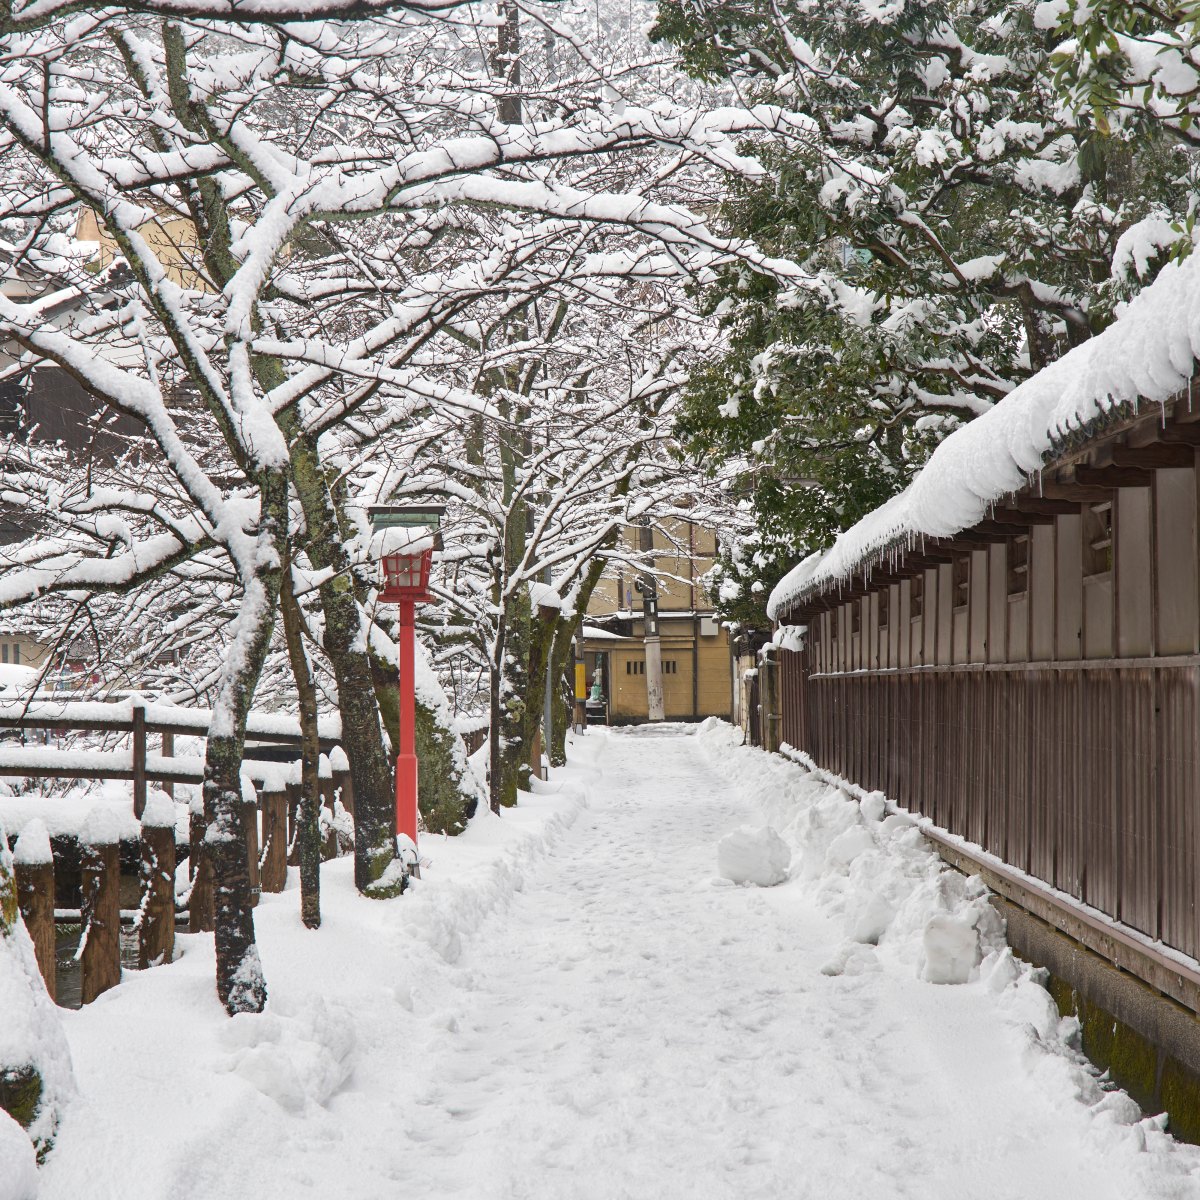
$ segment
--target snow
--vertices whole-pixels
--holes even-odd
[[[124,781],[109,781],[90,788],[83,785],[73,788],[64,795],[48,796],[35,792],[10,796],[0,795],[0,820],[8,830],[21,836],[33,821],[42,821],[51,837],[77,836],[97,804],[106,807],[120,827],[120,840],[137,840],[140,836],[140,827],[133,815],[131,785]]]
[[[417,1195],[492,1200],[724,1200],[725,1196],[1034,1200],[1156,1200],[1193,1195],[1200,1184],[1200,1150],[1174,1143],[1122,1093],[1106,1089],[1071,1046],[1071,1030],[1032,971],[1012,958],[980,886],[942,867],[910,819],[888,811],[880,796],[856,798],[793,763],[738,744],[737,730],[715,721],[704,726],[593,730],[572,740],[569,765],[497,818],[485,806],[460,838],[424,838],[425,876],[401,899],[375,903],[354,895],[348,858],[323,865],[321,930],[300,925],[295,871],[283,895],[264,896],[254,916],[270,995],[266,1014],[225,1019],[214,996],[211,936],[182,934],[176,963],[134,973],[99,1003],[63,1015],[80,1085],[42,1178],[39,1200],[118,1195],[125,1199]],[[774,828],[793,854],[789,878],[768,890],[713,877],[714,847],[745,824]],[[921,977],[951,964],[968,982],[937,987]],[[847,859],[847,831],[858,829],[859,850]]]
[[[41,1103],[27,1134],[35,1144],[43,1144],[53,1137],[63,1106],[69,1102],[74,1092],[71,1057],[57,1009],[46,992],[36,961],[33,944],[23,922],[18,919],[8,932],[0,925],[0,1048],[0,1070],[17,1070],[31,1066],[37,1070],[42,1081]],[[0,1196],[20,1197],[27,1168],[24,1153],[7,1153],[12,1140],[11,1121],[0,1111]],[[13,887],[12,862],[4,829],[0,824],[0,903],[7,901]]]
[[[545,608],[559,610],[563,609],[563,598],[551,584],[535,580],[528,583],[530,603],[534,609]]]
[[[581,629],[581,637],[585,640],[631,640],[622,635],[602,628],[598,626],[584,624]]]
[[[146,804],[141,819],[142,826],[148,828],[175,828],[178,817],[176,806],[172,798],[160,790],[153,790],[148,792]]]
[[[25,1131],[4,1111],[0,1108],[0,1200],[36,1200],[38,1187],[36,1158],[33,1145]]]
[[[1136,296],[1118,321],[1023,383],[992,408],[946,438],[907,488],[840,535],[827,552],[810,555],[785,575],[769,597],[768,614],[776,620],[804,593],[837,583],[868,562],[882,558],[892,547],[914,544],[924,537],[949,537],[985,519],[990,505],[1027,485],[1065,436],[1125,404],[1165,403],[1188,385],[1196,358],[1200,357],[1200,256],[1196,255],[1164,265],[1155,281]]]
[[[435,530],[425,526],[417,527],[392,526],[376,530],[372,535],[369,545],[369,553],[372,559],[379,560],[385,555],[397,553],[414,554],[435,548]]]
[[[121,815],[108,806],[98,805],[91,809],[79,831],[79,839],[83,844],[91,846],[106,846],[118,844],[122,839],[123,832],[128,823],[122,820]]]
[[[52,849],[49,834],[44,821],[36,818],[26,824],[18,837],[13,850],[13,860],[15,864],[25,866],[44,865],[53,861]]]
[[[39,675],[39,671],[33,668],[9,664],[0,664],[0,696],[9,697],[36,692]]]
[[[768,826],[759,827],[745,826],[723,837],[717,847],[718,869],[722,877],[738,884],[749,884],[759,887],[771,887],[786,879],[792,852],[775,831]]]

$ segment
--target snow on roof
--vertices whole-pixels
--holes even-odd
[[[586,640],[633,640],[627,638],[620,634],[592,625],[584,625],[582,628],[582,637]]]
[[[35,690],[39,677],[39,671],[33,668],[9,664],[0,664],[0,697],[11,697],[19,694],[31,692]]]
[[[377,559],[385,555],[399,553],[412,554],[435,549],[436,530],[426,526],[388,526],[374,531],[370,540],[369,552],[372,558]]]
[[[840,535],[829,550],[811,555],[791,570],[772,591],[766,611],[775,620],[802,595],[845,579],[853,570],[891,546],[925,537],[949,537],[985,519],[989,505],[1023,487],[1067,436],[1122,409],[1145,401],[1164,403],[1189,384],[1200,349],[1200,253],[1178,263],[1169,263],[1114,324],[1027,380],[991,409],[945,439],[907,489]]]

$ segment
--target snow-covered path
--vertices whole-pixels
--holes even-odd
[[[68,1121],[42,1200],[142,1200],[318,1196],[372,1200],[777,1200],[960,1200],[1129,1200],[1200,1195],[1187,1154],[1138,1153],[1134,1131],[1099,1119],[1072,1095],[1072,1067],[1031,1043],[984,986],[936,987],[896,964],[830,976],[820,971],[844,940],[841,927],[793,880],[772,890],[723,886],[715,878],[715,842],[733,827],[758,820],[729,770],[702,738],[669,730],[590,736],[589,804],[546,854],[523,864],[521,890],[481,915],[458,949],[455,923],[436,917],[438,856],[430,873],[428,913],[406,897],[389,910],[421,925],[425,954],[407,974],[395,965],[414,948],[413,933],[384,924],[371,936],[378,958],[366,972],[350,928],[381,907],[330,893],[320,948],[311,959],[282,949],[313,936],[297,932],[291,891],[260,910],[259,923],[277,1016],[227,1021],[212,1015],[203,956],[138,977],[68,1025],[87,1102]],[[170,1042],[173,1061],[142,1064],[133,1019],[149,1044]],[[154,1000],[156,987],[199,1010],[203,1020]],[[340,1050],[329,1023],[353,1026],[354,1050]],[[132,1047],[97,1046],[126,1028]],[[105,1146],[129,1164],[115,1168]]]
[[[603,780],[569,842],[507,911],[496,916],[463,963],[468,987],[454,1037],[443,1039],[411,1112],[399,1112],[405,1134],[398,1159],[423,1146],[412,1180],[425,1178],[426,1196],[615,1200],[919,1197],[1130,1199],[1151,1182],[1139,1171],[1114,1177],[1113,1164],[1082,1141],[1083,1109],[1061,1110],[1024,1072],[1011,1031],[1000,1025],[980,991],[870,974],[832,978],[819,972],[841,932],[783,890],[713,887],[714,842],[750,815],[701,752],[698,738],[617,735],[603,762]]]

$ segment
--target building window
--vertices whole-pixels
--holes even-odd
[[[971,560],[969,554],[960,554],[955,557],[952,564],[953,610],[965,610],[969,604],[970,586],[970,570]]]
[[[1086,506],[1083,511],[1083,574],[1085,578],[1099,576],[1111,571],[1113,564],[1113,514],[1111,501],[1101,504]]]
[[[626,671],[627,675],[645,675],[645,664],[643,660],[626,660]]]
[[[1007,567],[1007,594],[1011,599],[1026,595],[1028,590],[1029,558],[1029,535],[1020,535],[1007,543],[1006,555]]]
[[[677,674],[677,660],[664,660],[662,664],[662,669],[664,674]]]
[[[885,588],[878,593],[878,624],[881,629],[887,629],[889,625],[890,613],[890,588]]]
[[[4,664],[8,664],[10,660],[9,655],[9,647],[8,643],[3,643],[0,647],[0,661]]]
[[[923,616],[924,604],[925,576],[921,573],[911,579],[910,586],[910,613],[911,619],[916,620]]]
[[[20,643],[13,643],[12,652],[12,661],[14,665],[19,665],[21,661],[21,652]]]

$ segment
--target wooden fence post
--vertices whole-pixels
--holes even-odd
[[[207,827],[203,813],[192,810],[190,814],[189,835],[189,871],[191,879],[191,888],[189,900],[189,930],[194,933],[212,931],[215,927],[214,898],[211,861],[204,843]]]
[[[139,698],[135,698],[132,707],[132,742],[133,796],[134,816],[140,821],[145,810],[147,799],[147,763],[146,720],[144,704]]]
[[[50,998],[56,999],[56,931],[54,918],[55,900],[55,874],[51,844],[45,824],[36,818],[28,823],[17,840],[13,853],[19,910],[34,945],[37,962]]]
[[[261,893],[260,851],[259,842],[258,797],[253,786],[243,777],[243,803],[241,813],[242,830],[247,852],[247,865],[252,907],[257,906]]]
[[[263,814],[263,849],[261,860],[260,884],[262,891],[270,893],[281,893],[286,885],[287,862],[288,796],[284,790],[264,790],[262,798]]]
[[[288,845],[287,864],[291,866],[299,866],[299,856],[297,832],[298,820],[298,812],[302,791],[302,785],[298,782],[290,782],[286,785]]]
[[[319,793],[321,806],[328,810],[327,832],[322,842],[321,853],[322,861],[330,861],[338,856],[338,838],[334,818],[336,814],[336,791],[331,764],[329,757],[323,754],[319,757],[318,770]]]
[[[175,911],[174,890],[176,861],[175,846],[175,807],[169,798],[157,793],[147,805],[142,817],[141,848],[141,873],[142,895],[139,931],[139,967],[143,969],[161,963],[169,963],[173,957],[175,934]]]
[[[165,731],[161,734],[161,756],[164,758],[172,758],[174,755],[174,733]],[[161,785],[166,794],[173,799],[175,794],[175,786],[173,782],[168,781]]]
[[[339,797],[344,808],[350,816],[354,818],[354,793],[348,758],[342,746],[335,746],[329,755],[335,788],[340,793]]]
[[[120,981],[119,835],[113,810],[96,808],[89,814],[80,833],[82,877],[82,934],[78,956],[81,960],[81,1003],[88,1004]]]

